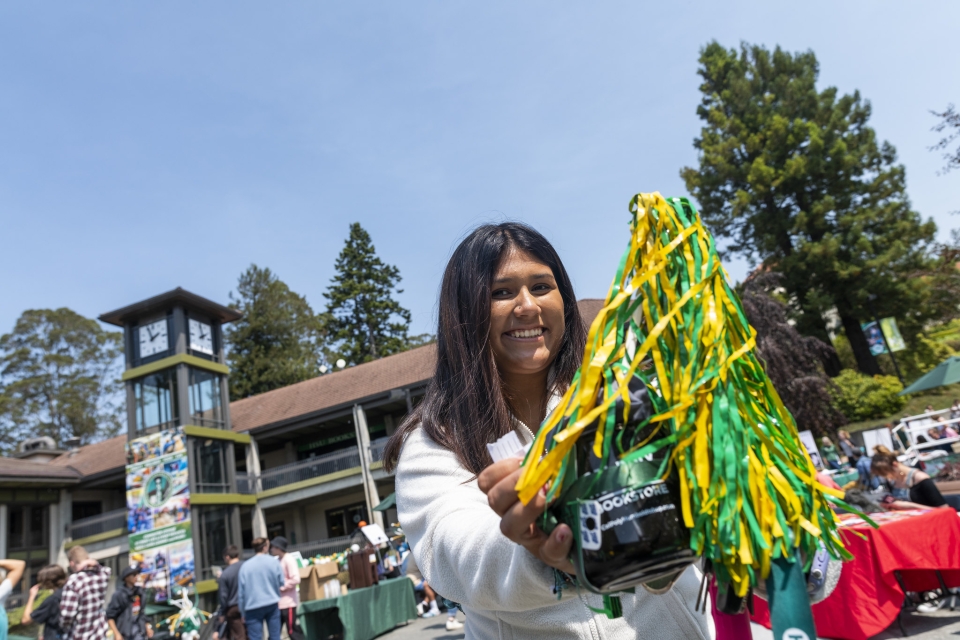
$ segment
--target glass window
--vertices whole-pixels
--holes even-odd
[[[176,384],[176,369],[172,368],[148,375],[135,381],[134,386],[134,407],[136,415],[136,427],[139,432],[154,429],[158,430],[175,425],[178,415]]]
[[[210,439],[203,440],[195,439],[194,443],[196,489],[200,493],[229,493],[230,489],[227,467],[227,456],[230,452],[230,443],[225,441]]]
[[[8,515],[8,546],[9,550],[46,549],[47,543],[47,526],[49,507],[45,505],[32,505],[30,506],[11,506]]]
[[[189,387],[190,411],[193,422],[200,426],[209,426],[218,427],[223,425],[221,406],[221,382],[218,374],[199,369],[189,368]]]
[[[230,542],[230,531],[234,506],[217,507],[204,506],[198,508],[201,532],[201,561],[202,565],[200,575],[201,580],[213,577],[209,570],[213,565],[223,565],[222,556],[223,551]]]

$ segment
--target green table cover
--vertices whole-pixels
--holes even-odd
[[[855,469],[850,470],[843,470],[839,471],[832,476],[833,479],[841,488],[850,481],[858,479],[859,475],[858,471]]]
[[[405,577],[382,581],[377,585],[361,589],[351,590],[346,594],[331,598],[300,603],[298,610],[298,616],[307,640],[325,640],[341,628],[343,640],[368,640],[393,629],[396,625],[417,618],[415,596],[412,581]]]

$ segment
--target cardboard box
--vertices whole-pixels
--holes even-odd
[[[339,572],[339,568],[337,563],[330,563],[318,564],[300,568],[299,570],[301,581],[299,588],[300,600],[303,602],[327,598],[325,583],[331,580],[336,580]]]

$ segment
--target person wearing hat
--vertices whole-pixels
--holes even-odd
[[[106,618],[109,627],[112,631],[116,640],[146,640],[153,637],[153,630],[147,622],[143,604],[143,592],[137,581],[141,570],[139,564],[125,568],[121,573],[119,584],[106,610]]]
[[[299,604],[298,586],[301,581],[298,564],[293,556],[287,554],[288,540],[282,536],[277,536],[270,543],[271,547],[270,552],[279,559],[284,579],[280,592],[280,600],[278,604],[280,610],[281,626],[286,628],[291,640],[304,640],[304,636],[297,619],[296,611]]]

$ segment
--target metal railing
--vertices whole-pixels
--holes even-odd
[[[956,437],[935,438],[930,432],[948,426],[955,430],[960,430],[960,418],[955,418],[938,421],[935,417],[950,413],[951,409],[943,409],[905,418],[891,430],[895,445],[900,445],[898,441],[901,435],[906,437],[909,443],[905,451],[904,461],[911,463],[928,451],[942,449],[944,453],[938,455],[947,455],[947,450],[953,443],[960,442],[960,438]]]
[[[127,508],[122,508],[102,514],[81,519],[72,522],[70,526],[70,534],[72,539],[75,540],[103,533],[117,529],[124,529],[126,532],[127,524]]]
[[[389,438],[385,437],[372,441],[370,445],[371,461],[374,462],[382,462],[383,453]]]
[[[353,540],[353,536],[341,536],[339,537],[307,542],[289,546],[289,551],[299,551],[304,558],[320,555],[328,555],[342,551],[350,546]]]
[[[283,486],[354,468],[360,467],[359,451],[357,447],[352,447],[347,449],[280,466],[261,472],[259,477],[260,485],[260,492]]]
[[[236,475],[237,492],[241,494],[248,495],[256,494],[256,477],[257,476],[241,472],[237,472]]]

